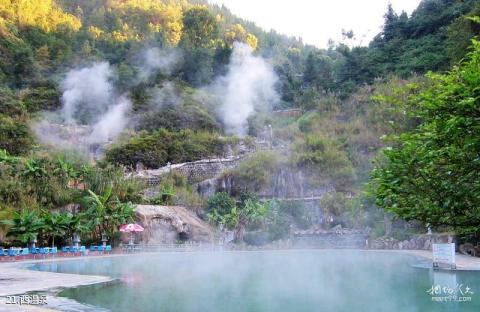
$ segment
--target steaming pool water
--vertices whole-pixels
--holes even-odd
[[[341,250],[306,250],[295,251],[229,252],[156,253],[149,255],[135,255],[127,257],[111,257],[36,264],[31,269],[66,273],[108,275],[119,279],[113,283],[66,289],[58,293],[59,297],[66,298],[63,303],[52,307],[65,311],[206,311],[398,311],[480,311],[480,272],[467,271],[447,272],[430,270],[424,260],[406,254],[383,252]],[[454,287],[464,292],[465,302],[438,302],[431,297],[446,297],[443,293]],[[437,294],[428,293],[435,284],[443,287],[436,290]]]

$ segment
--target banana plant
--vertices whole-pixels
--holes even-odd
[[[79,172],[69,163],[65,161],[62,157],[58,157],[57,162],[57,167],[54,171],[54,173],[60,174],[64,177],[68,179],[70,179],[77,180],[79,176]]]
[[[84,217],[87,221],[86,224],[95,234],[97,238],[101,238],[101,233],[105,232],[109,237],[113,237],[113,235],[121,224],[127,223],[133,221],[134,211],[133,206],[129,203],[121,203],[117,198],[112,195],[112,187],[108,186],[102,194],[96,194],[90,190],[87,191],[87,195],[82,199],[82,206],[85,208]]]
[[[55,237],[64,237],[67,232],[69,224],[69,218],[68,214],[64,213],[59,213],[57,212],[51,213],[47,211],[43,211],[44,232],[47,237],[51,238],[52,246],[53,248],[55,245]]]
[[[25,163],[26,168],[23,173],[24,175],[25,176],[33,178],[39,178],[44,176],[48,173],[46,171],[37,160],[33,159],[28,159]]]
[[[0,163],[6,163],[10,165],[14,165],[18,163],[19,159],[19,157],[12,156],[8,154],[8,152],[4,149],[0,149]]]
[[[33,210],[22,209],[20,212],[14,212],[12,220],[3,220],[2,224],[9,226],[9,229],[6,236],[14,237],[23,243],[27,243],[37,238],[38,234],[44,230],[45,226],[43,219],[39,215],[37,211]]]
[[[82,234],[89,233],[93,230],[89,226],[85,220],[87,220],[86,214],[82,213],[73,214],[71,213],[66,213],[66,230],[65,235],[66,237],[71,238],[76,234]]]

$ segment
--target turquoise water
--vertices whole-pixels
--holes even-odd
[[[304,251],[227,252],[223,253],[162,253],[138,256],[79,260],[35,265],[34,269],[69,273],[107,275],[118,278],[117,282],[106,285],[95,285],[63,290],[58,296],[73,299],[85,305],[85,310],[134,311],[291,311],[422,311],[480,311],[480,272],[437,272],[421,266],[427,265],[418,258],[396,253],[338,250],[312,250]],[[444,290],[437,289],[438,294],[433,297],[444,297],[451,288],[461,289],[469,302],[434,302],[428,291],[434,285],[439,285]],[[63,305],[61,309],[68,311],[68,306]]]

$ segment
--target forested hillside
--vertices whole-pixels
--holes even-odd
[[[270,125],[277,145],[289,152],[279,153],[269,151],[256,153],[237,169],[227,173],[249,197],[239,191],[236,195],[247,219],[262,208],[254,194],[282,170],[303,171],[309,186],[335,189],[322,200],[322,208],[349,227],[372,227],[382,235],[378,220],[383,220],[383,212],[377,209],[372,198],[363,194],[372,169],[372,161],[390,141],[381,140],[416,128],[422,121],[408,115],[414,105],[405,108],[402,103],[432,87],[436,82],[424,74],[430,71],[445,73],[464,58],[477,58],[478,50],[471,49],[471,40],[480,34],[480,25],[474,17],[480,15],[480,4],[474,0],[423,0],[411,16],[388,8],[383,29],[367,47],[348,47],[348,33],[344,42],[332,43],[328,49],[320,49],[272,31],[267,33],[252,23],[236,17],[224,7],[213,6],[204,1],[168,0],[36,0],[5,0],[0,2],[0,217],[5,220],[15,218],[14,227],[20,228],[21,222],[32,222],[31,212],[42,218],[52,218],[50,211],[75,203],[85,213],[75,220],[73,214],[61,215],[71,221],[64,231],[71,231],[85,220],[97,220],[86,223],[97,239],[104,229],[113,235],[115,227],[132,216],[130,203],[145,203],[140,182],[123,178],[123,170],[141,164],[150,168],[222,155],[242,138],[253,141]],[[160,186],[169,195],[176,186],[178,194],[182,194],[183,204],[213,212],[215,199],[203,202],[185,181],[176,180]],[[305,228],[312,225],[307,215],[284,208],[286,217],[272,226],[272,230],[287,229],[292,217]],[[274,115],[270,111],[296,107],[301,113],[300,117]],[[215,223],[229,223],[233,211],[227,209],[223,215],[214,215]],[[114,223],[104,222],[115,209],[122,206]],[[89,162],[87,153],[102,154],[94,163]],[[399,214],[407,219],[418,220],[415,216]],[[5,222],[3,228],[11,228],[12,222]],[[435,222],[422,217],[422,222]],[[377,171],[377,179],[384,177]]]

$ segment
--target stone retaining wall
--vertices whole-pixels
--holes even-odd
[[[369,242],[369,248],[373,249],[377,249],[414,250],[431,250],[434,243],[447,243],[449,239],[447,235],[430,235],[427,234],[423,235],[419,235],[410,239],[400,240],[390,237],[381,237],[376,239]]]
[[[198,182],[213,178],[219,176],[223,171],[234,168],[238,166],[241,159],[240,157],[235,157],[237,158],[227,159],[201,160],[196,162],[186,163],[182,166],[172,170],[186,177],[190,183]]]
[[[308,248],[365,248],[368,235],[359,233],[346,234],[327,233],[319,235],[301,235],[295,236],[293,242],[294,246],[299,248],[303,247]]]
[[[190,162],[165,166],[154,170],[144,170],[136,172],[133,176],[146,180],[148,185],[151,186],[158,185],[165,176],[171,172],[173,173],[177,173],[187,178],[189,183],[194,183],[218,177],[223,171],[235,168],[243,158],[241,155],[236,157],[216,159],[199,160],[194,162]]]

